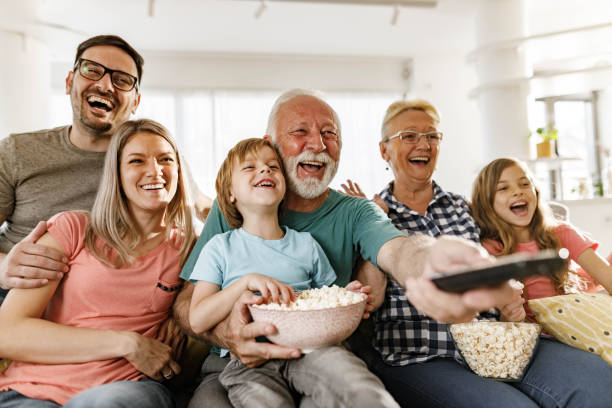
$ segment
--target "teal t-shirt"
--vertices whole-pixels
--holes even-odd
[[[310,233],[323,249],[337,276],[335,284],[343,287],[350,282],[352,273],[357,260],[360,256],[377,266],[377,255],[383,244],[392,239],[404,234],[395,228],[387,216],[377,205],[370,201],[362,198],[347,196],[334,190],[330,190],[329,196],[322,206],[311,212],[298,212],[285,210],[280,222],[284,225],[297,231],[305,231]],[[204,245],[215,235],[226,232],[231,229],[225,220],[215,199],[203,230],[184,266],[181,275],[182,279],[190,279],[195,264]]]
[[[284,238],[277,240],[266,240],[249,233],[241,228],[233,230],[214,236],[203,248],[196,262],[190,278],[194,280],[210,282],[219,286],[223,289],[230,285],[245,275],[255,273],[268,276],[290,285],[298,291],[329,286],[336,280],[336,275],[322,249],[308,232],[300,232],[284,227],[285,231]]]

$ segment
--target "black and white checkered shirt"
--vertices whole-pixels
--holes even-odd
[[[436,358],[452,358],[462,363],[460,355],[455,347],[447,329],[448,325],[432,319],[422,314],[408,301],[401,286],[389,276],[385,300],[375,315],[375,336],[373,342],[374,346],[381,354],[383,361],[390,365],[405,365],[424,362]],[[462,196],[444,191],[433,181],[434,195],[427,208],[426,214],[422,215],[399,202],[393,195],[393,181],[380,194],[389,208],[389,216],[395,226],[407,234],[423,233],[436,237],[442,235],[453,235],[463,237],[479,244],[479,229],[472,216],[466,201]],[[482,314],[481,318],[496,318],[488,314]]]

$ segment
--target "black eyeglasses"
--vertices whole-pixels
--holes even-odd
[[[428,144],[434,146],[438,145],[441,141],[443,136],[442,132],[435,131],[427,132],[420,132],[409,130],[400,130],[400,131],[388,138],[387,142],[395,138],[400,138],[401,141],[406,144],[418,144],[422,137],[426,137],[425,138]]]
[[[80,58],[75,65],[74,70],[79,72],[84,78],[97,81],[103,78],[106,73],[109,73],[113,86],[122,91],[131,91],[135,86],[138,91],[138,79],[132,75],[122,71],[112,70],[96,62],[82,58]]]

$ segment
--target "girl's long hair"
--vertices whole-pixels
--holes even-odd
[[[501,158],[493,161],[484,167],[478,175],[474,183],[472,192],[471,209],[474,218],[480,228],[480,238],[482,242],[488,242],[494,245],[499,251],[496,256],[508,255],[517,251],[517,242],[513,226],[497,215],[493,206],[496,192],[496,188],[503,171],[509,167],[516,166],[521,168],[534,187],[536,195],[536,209],[533,217],[528,227],[530,235],[540,249],[551,249],[560,250],[561,242],[554,232],[554,228],[559,225],[547,203],[541,199],[540,190],[534,179],[533,174],[522,161],[511,158]],[[565,293],[568,282],[568,270],[564,268],[551,277],[555,286],[561,293]]]
[[[90,215],[90,221],[86,231],[85,244],[89,251],[99,260],[110,266],[119,267],[123,265],[133,263],[134,258],[131,254],[141,240],[140,230],[130,214],[126,197],[121,186],[120,171],[120,160],[123,149],[130,137],[138,133],[143,133],[164,138],[173,147],[178,167],[178,183],[176,193],[166,209],[164,219],[168,236],[174,227],[177,233],[182,235],[182,239],[170,241],[179,247],[181,265],[187,257],[194,238],[191,214],[190,196],[182,160],[175,142],[167,129],[157,122],[147,119],[126,122],[120,126],[112,137],[107,152],[101,182]]]

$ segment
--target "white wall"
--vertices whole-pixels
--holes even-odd
[[[51,93],[50,67],[50,56],[46,45],[36,38],[25,34],[14,32],[5,32],[0,30],[0,54],[3,60],[0,64],[0,135],[5,136],[10,133],[40,128],[45,126],[48,122],[48,106]],[[5,56],[10,56],[10,59],[4,60]]]
[[[612,187],[612,106],[612,84],[599,92],[598,108],[599,130],[601,137],[601,141],[604,151],[604,160],[603,165],[607,167],[608,172],[607,173],[608,191],[611,191]]]
[[[605,258],[612,253],[612,198],[598,198],[587,200],[573,200],[563,201],[563,204],[567,205],[569,209],[569,221],[580,229],[588,233],[594,240],[598,241],[600,245],[597,252]]]
[[[454,53],[426,54],[415,56],[415,64],[414,89],[410,96],[427,99],[436,106],[441,114],[441,120],[440,127],[444,134],[444,139],[441,146],[436,173],[434,177],[444,189],[466,195],[470,195],[472,182],[477,172],[484,164],[481,159],[482,155],[482,136],[480,130],[480,119],[477,101],[468,97],[469,90],[475,86],[476,80],[473,68],[466,61],[464,53]]]

